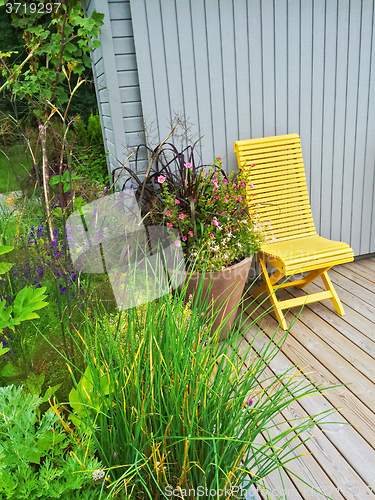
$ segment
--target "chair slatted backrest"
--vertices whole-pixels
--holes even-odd
[[[272,238],[281,241],[297,238],[316,235],[309,199],[303,162],[300,139],[297,133],[279,136],[237,141],[234,146],[234,150],[237,155],[238,163],[240,170],[250,171],[250,177],[255,189],[247,188],[248,200],[252,201],[255,211],[259,215],[259,219],[267,235],[267,243],[271,243]],[[252,198],[253,193],[257,194]]]

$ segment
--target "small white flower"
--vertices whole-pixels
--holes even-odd
[[[166,467],[164,466],[163,466],[161,462],[157,462],[156,466],[157,472],[160,472],[158,473],[162,472],[163,468],[165,471]]]
[[[95,481],[99,481],[104,479],[105,475],[105,472],[102,470],[95,470],[92,475],[92,479]]]
[[[237,245],[238,247],[242,247],[242,244],[238,242]]]

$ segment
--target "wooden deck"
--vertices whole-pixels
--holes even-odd
[[[310,433],[314,436],[305,443],[297,454],[308,454],[289,463],[290,469],[304,481],[314,487],[315,491],[307,486],[290,473],[284,473],[282,479],[276,472],[269,476],[266,482],[269,498],[260,490],[260,498],[296,500],[331,498],[335,500],[375,500],[375,259],[371,258],[337,266],[328,273],[344,306],[346,315],[342,317],[336,313],[330,300],[307,305],[293,326],[282,348],[270,365],[270,370],[279,375],[292,365],[298,364],[299,368],[308,367],[304,371],[313,385],[323,384],[330,386],[337,384],[349,384],[325,391],[321,396],[301,399],[289,407],[277,422],[280,430],[294,418],[316,414],[334,407],[338,411],[328,419],[336,424],[317,425]],[[249,307],[249,316],[244,333],[245,341],[249,341],[260,326],[263,333],[255,345],[258,350],[276,331],[277,325],[273,311],[251,326],[250,322],[271,305],[268,299],[259,308],[258,313],[251,313],[264,299],[264,295]],[[305,292],[292,287],[276,292],[279,298],[285,299],[299,296]],[[307,286],[304,291],[314,293],[324,286],[320,279]],[[286,317],[288,324],[295,317],[290,311]],[[278,339],[285,333],[279,329],[274,339]],[[299,310],[295,308],[294,313],[298,314]]]

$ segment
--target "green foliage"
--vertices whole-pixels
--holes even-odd
[[[6,304],[5,299],[0,302],[0,331],[7,327],[14,331],[17,324],[18,326],[21,322],[33,319],[38,319],[39,315],[35,311],[39,310],[48,305],[45,301],[45,295],[46,287],[36,288],[36,289],[26,286],[16,295],[13,305],[9,305],[5,310]]]
[[[5,274],[12,268],[13,264],[11,263],[0,263],[0,275]]]
[[[11,385],[0,389],[0,497],[11,500],[38,499],[46,500],[55,499],[66,500],[76,498],[91,500],[98,499],[99,489],[92,486],[90,470],[96,470],[100,468],[100,463],[91,455],[94,451],[92,444],[84,437],[83,442],[87,442],[87,451],[77,443],[71,434],[66,432],[59,422],[56,414],[50,409],[40,417],[39,407],[43,399],[34,394],[27,394],[22,388]]]
[[[14,327],[24,321],[40,318],[36,312],[49,304],[45,300],[45,295],[46,287],[38,288],[34,288],[26,286],[16,294],[13,305],[9,305],[6,308],[6,299],[0,301],[0,334],[5,328],[9,328],[15,331]],[[0,263],[0,274],[6,273],[14,265],[11,263]],[[10,246],[6,246],[0,245],[0,255],[1,255],[11,252],[14,248]]]
[[[95,115],[92,110],[88,120],[87,128],[79,115],[75,121],[74,126],[78,139],[77,152],[75,156],[74,167],[79,174],[98,182],[104,185],[108,176],[106,158],[103,141],[100,117],[96,111]]]
[[[88,365],[83,375],[76,388],[72,389],[69,395],[69,403],[74,412],[69,418],[75,425],[79,426],[87,415],[90,414],[91,418],[94,420],[97,413],[100,409],[101,406],[99,396],[94,388],[94,383],[92,373],[90,368]],[[100,388],[101,394],[109,395],[109,383],[107,379],[101,376],[100,383]],[[82,398],[84,398],[84,403],[82,403]]]
[[[71,188],[71,181],[78,180],[82,178],[75,172],[71,173],[67,170],[62,174],[61,179],[63,190],[64,193],[68,192]],[[50,186],[59,184],[60,179],[58,175],[54,175],[50,180],[49,182]]]
[[[92,111],[88,119],[87,132],[89,140],[91,146],[102,145],[103,139],[102,135],[102,131],[99,113],[93,114]]]
[[[274,418],[295,400],[319,394],[320,387],[316,388],[293,366],[278,376],[268,376],[266,371],[269,363],[280,350],[272,341],[256,350],[257,337],[244,347],[238,319],[224,342],[220,342],[221,327],[209,338],[206,332],[211,331],[212,324],[204,319],[208,304],[202,297],[200,289],[190,310],[183,293],[166,296],[148,304],[141,317],[134,308],[123,311],[121,320],[126,328],[121,332],[121,321],[114,332],[107,318],[98,314],[95,325],[87,323],[84,336],[85,356],[89,367],[73,393],[76,415],[93,432],[101,461],[109,468],[108,473],[114,483],[111,492],[132,491],[135,498],[167,498],[165,487],[189,489],[201,486],[211,489],[230,488],[246,481],[261,483],[265,476],[275,470],[288,467],[287,462],[299,453],[290,453],[299,447],[294,438],[327,417],[328,412],[295,420],[292,426],[280,434],[274,432]],[[270,438],[266,444],[261,435],[266,435]]]
[[[12,88],[13,93],[22,99],[32,97],[37,100],[34,112],[37,116],[42,117],[47,101],[53,99],[58,106],[67,102],[69,97],[65,87],[60,83],[64,82],[66,70],[80,76],[85,69],[91,65],[90,52],[91,52],[90,41],[98,38],[104,15],[94,11],[90,18],[86,18],[79,2],[71,1],[66,5],[62,3],[59,11],[53,10],[49,17],[45,12],[40,13],[28,11],[26,15],[21,12],[11,14],[13,27],[22,31],[26,42],[27,58],[20,64],[15,64],[10,67],[5,63],[11,54],[2,53],[0,58],[3,77],[7,79],[5,86]],[[62,69],[64,64],[68,67],[64,72]],[[62,47],[62,32],[64,37]]]

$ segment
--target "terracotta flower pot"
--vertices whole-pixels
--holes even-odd
[[[212,327],[213,332],[217,329],[222,321],[225,321],[220,337],[224,341],[234,321],[236,314],[242,295],[245,283],[248,275],[252,260],[252,256],[246,258],[240,262],[221,271],[207,272],[204,276],[200,273],[187,273],[186,280],[189,280],[187,288],[186,299],[188,299],[190,295],[194,296],[201,280],[203,279],[202,299],[206,300],[209,287],[211,282],[210,296],[212,306],[208,309],[210,315],[212,311],[213,317],[217,316]]]

